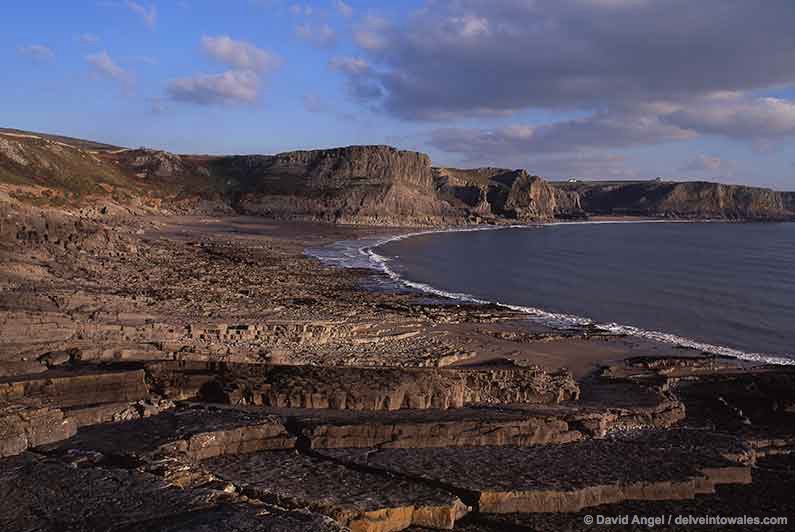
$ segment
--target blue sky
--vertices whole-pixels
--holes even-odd
[[[0,61],[9,75],[0,87],[1,126],[64,134],[129,146],[145,145],[186,153],[269,153],[304,148],[383,143],[428,152],[437,165],[522,167],[547,177],[626,178],[672,177],[751,183],[795,191],[795,1],[771,0],[761,3],[733,0],[423,0],[402,1],[326,0],[292,2],[287,0],[61,1],[8,1],[3,4]]]

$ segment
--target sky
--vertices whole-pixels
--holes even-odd
[[[133,147],[145,146],[183,153],[267,153],[358,144],[384,144],[429,153],[434,164],[464,167],[489,166],[520,168],[549,178],[618,179],[695,179],[795,189],[795,0],[306,0],[107,0],[4,0],[0,20],[0,62],[6,75],[0,86],[0,126],[61,134]]]

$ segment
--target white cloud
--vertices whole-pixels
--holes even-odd
[[[342,16],[347,17],[351,17],[353,13],[353,8],[348,4],[342,0],[335,0],[334,5],[336,9]]]
[[[203,50],[214,59],[232,68],[220,74],[202,74],[176,79],[168,84],[167,91],[170,98],[174,100],[204,105],[221,104],[255,104],[259,98],[264,76],[276,69],[282,64],[282,60],[275,54],[259,48],[245,41],[237,41],[223,35],[221,36],[204,36],[201,40]]]
[[[126,1],[127,8],[134,13],[140,16],[143,21],[149,29],[154,29],[157,21],[157,11],[155,5],[150,5],[148,9],[143,5],[131,0]]]
[[[55,54],[49,47],[38,44],[19,46],[16,51],[21,55],[28,57],[34,61],[39,62],[44,62],[51,61],[55,58]]]
[[[92,72],[96,75],[120,81],[129,81],[129,74],[122,68],[116,64],[106,51],[100,52],[86,56],[86,61],[92,66]]]
[[[316,26],[308,23],[304,23],[296,26],[296,35],[314,46],[322,48],[333,47],[336,43],[336,33],[334,29],[326,23],[320,24]]]
[[[678,110],[665,117],[666,122],[708,134],[721,135],[734,138],[748,138],[755,139],[771,137],[795,136],[795,101],[769,97],[763,98],[746,98],[736,94],[728,94]]]
[[[275,54],[259,48],[247,42],[233,40],[228,36],[222,35],[220,36],[204,36],[201,41],[204,51],[215,59],[233,68],[243,70],[250,70],[260,73],[269,72],[279,67],[283,61]]]
[[[221,74],[202,75],[174,80],[168,86],[167,90],[171,98],[175,100],[199,104],[233,104],[238,103],[251,104],[257,102],[260,85],[260,79],[253,71],[228,71]]]
[[[696,136],[694,132],[661,122],[657,116],[626,113],[597,113],[586,118],[535,125],[513,125],[492,130],[475,128],[440,128],[431,132],[431,145],[445,152],[461,154],[478,161],[522,157],[529,154],[575,152],[586,152],[597,149],[630,147],[631,146],[690,139]]]

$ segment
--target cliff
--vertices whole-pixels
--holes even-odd
[[[603,183],[596,182],[556,184],[558,189],[579,197],[581,207],[590,214],[605,215],[625,215],[693,219],[767,220],[795,220],[795,193],[774,191],[769,189],[704,182],[676,182],[644,181]]]
[[[446,215],[452,215],[445,203],[437,198],[428,155],[415,152],[403,151],[387,146],[352,146],[333,149],[289,152],[271,156],[236,156],[219,158],[211,163],[211,170],[214,175],[223,177],[234,184],[231,199],[235,208],[243,212],[279,218],[311,219],[347,223],[366,223],[390,225],[440,223]]]
[[[580,207],[578,194],[553,186],[539,176],[530,176],[526,170],[512,170],[486,167],[466,170],[451,168],[434,168],[434,173],[440,196],[480,217],[487,217],[525,222],[561,218],[581,217],[584,213]]]
[[[469,223],[509,223],[584,218],[589,215],[640,216],[697,219],[795,220],[795,194],[751,187],[698,182],[662,182],[656,181],[551,183],[526,171],[490,167],[471,169],[432,167],[428,155],[379,145],[289,152],[275,155],[214,156],[182,155],[151,149],[129,149],[66,137],[0,129],[0,193],[10,194],[17,200],[74,208],[90,206],[100,212],[115,212],[121,209],[149,209],[158,212],[206,213],[242,213],[275,218],[378,225],[443,225]]]

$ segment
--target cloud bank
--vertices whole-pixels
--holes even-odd
[[[167,91],[170,98],[174,100],[202,105],[227,104],[255,104],[259,99],[264,76],[279,68],[283,62],[279,56],[269,51],[257,47],[249,42],[236,40],[226,35],[219,36],[204,36],[201,40],[201,48],[207,56],[229,68],[226,72],[215,74],[200,74],[189,77],[175,79],[168,84]]]

